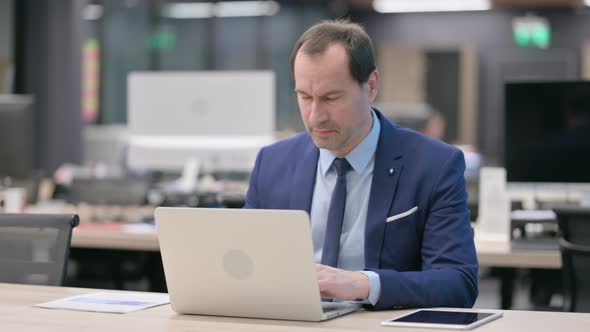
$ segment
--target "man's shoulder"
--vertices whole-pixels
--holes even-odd
[[[389,122],[386,130],[395,131],[394,140],[396,136],[403,144],[404,150],[404,154],[424,154],[439,157],[449,156],[459,150],[458,148],[440,140],[432,138],[414,130]],[[397,142],[393,142],[393,144],[398,144]]]

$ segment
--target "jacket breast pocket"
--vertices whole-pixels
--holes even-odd
[[[385,222],[385,229],[382,260],[388,267],[400,270],[400,271],[413,269],[419,266],[420,256],[420,244],[418,243],[417,230],[418,219],[417,206],[405,209],[391,212]]]
[[[414,206],[414,207],[406,211],[387,217],[386,220],[387,223],[393,222],[400,219],[405,218],[412,215],[416,213],[418,209],[418,206]]]

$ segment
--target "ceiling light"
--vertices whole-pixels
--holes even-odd
[[[215,15],[219,17],[235,17],[258,16],[272,16],[279,12],[280,7],[278,3],[274,1],[236,1],[234,2],[218,2],[216,8]]]
[[[203,18],[207,18],[213,16],[214,3],[170,3],[163,6],[163,16],[168,18],[181,19]]]
[[[82,15],[83,19],[88,20],[96,20],[101,18],[103,14],[103,7],[102,5],[94,4],[89,4],[85,5],[82,11]]]
[[[491,8],[489,0],[374,0],[373,5],[374,10],[380,13],[392,13],[415,12],[431,12],[454,11],[470,11],[487,10]]]
[[[279,13],[280,5],[275,1],[222,1],[215,3],[208,2],[194,3],[171,3],[164,5],[162,14],[164,17],[176,19],[189,19],[215,17],[242,17],[265,16],[271,16]]]

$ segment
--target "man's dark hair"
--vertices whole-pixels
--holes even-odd
[[[347,20],[328,20],[315,25],[306,30],[299,39],[296,44],[291,55],[291,69],[294,73],[294,67],[295,59],[299,51],[309,55],[321,54],[331,45],[335,43],[339,43],[344,46],[347,52],[349,60],[349,67],[352,77],[361,84],[367,82],[371,73],[376,69],[374,62],[374,54],[372,41],[362,26]]]

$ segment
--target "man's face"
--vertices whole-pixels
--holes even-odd
[[[317,147],[329,150],[338,157],[343,157],[351,151],[364,139],[371,129],[372,121],[370,106],[377,93],[378,74],[376,71],[372,73],[367,83],[360,85],[351,75],[348,63],[348,56],[344,47],[338,43],[333,43],[323,53],[310,55],[299,51],[294,62],[295,89],[302,118],[307,129]]]

